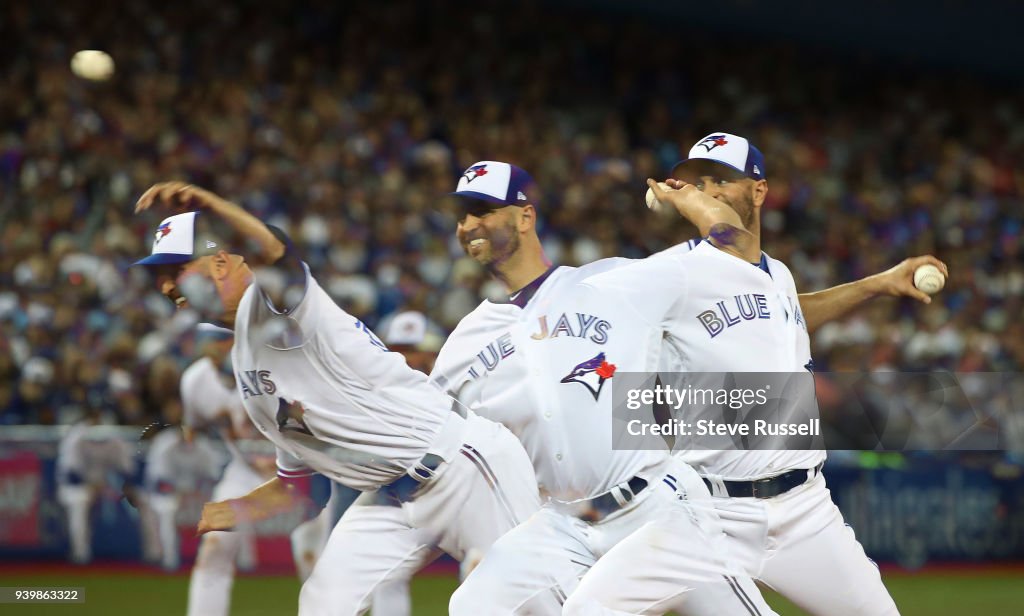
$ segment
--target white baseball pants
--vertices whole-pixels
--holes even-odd
[[[252,533],[245,531],[216,531],[203,535],[190,579],[187,615],[192,616],[225,616],[229,613],[231,594],[235,572],[235,565],[241,553],[254,550],[250,547],[254,540]],[[223,476],[214,488],[212,499],[218,501],[243,496],[263,483],[265,479],[241,460],[233,460],[225,469]]]
[[[497,542],[451,599],[451,615],[565,614],[658,614],[674,609],[685,615],[744,616],[773,614],[751,581],[731,560],[707,490],[692,468],[674,459],[649,477],[649,486],[624,508],[591,525],[550,504],[532,517]],[[565,600],[564,611],[558,605]]]
[[[845,524],[841,512],[832,501],[823,475],[819,474],[810,481],[782,495],[768,499],[742,498],[712,498],[724,529],[732,541],[734,554],[750,576],[766,584],[813,616],[898,616],[898,610],[882,581],[877,567],[866,555],[850,527]]]
[[[332,532],[322,555],[300,593],[299,616],[346,616],[360,614],[368,609],[372,592],[380,584],[409,577],[444,551],[460,561],[470,551],[486,551],[494,541],[538,509],[539,496],[532,464],[517,438],[500,424],[470,414],[463,437],[463,445],[453,458],[440,467],[435,478],[422,486],[409,501],[399,504],[382,504],[379,493],[365,493],[349,508]]]

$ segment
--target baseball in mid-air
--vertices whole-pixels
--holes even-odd
[[[100,50],[81,50],[74,54],[71,60],[71,70],[76,76],[92,81],[105,81],[113,75],[115,69],[114,62],[110,55]]]
[[[914,272],[913,279],[915,287],[931,296],[943,288],[945,283],[945,277],[935,265],[930,264],[926,264],[917,268]]]
[[[647,207],[656,212],[662,211],[662,204],[656,198],[652,188],[648,188],[645,197]],[[665,182],[659,182],[658,185],[661,190],[666,191],[672,190]]]

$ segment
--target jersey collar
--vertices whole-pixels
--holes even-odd
[[[558,265],[553,265],[544,272],[544,273],[522,288],[509,296],[509,302],[521,308],[525,308],[540,287],[553,272],[557,269]]]
[[[767,257],[765,253],[761,251],[759,262],[755,263],[751,262],[751,265],[760,269],[766,273],[773,278],[767,261]],[[710,244],[710,237],[701,240]]]

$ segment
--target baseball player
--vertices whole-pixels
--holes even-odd
[[[415,311],[407,311],[395,314],[382,323],[385,334],[383,340],[390,350],[401,354],[411,368],[426,373],[432,368],[440,342],[440,337],[433,332],[433,327],[423,313]],[[408,616],[411,612],[410,582],[413,571],[404,569],[401,576],[378,585],[373,592],[372,605],[372,613],[389,616]],[[349,492],[353,502],[361,496],[357,491],[342,486],[340,490]],[[366,498],[356,506],[373,506],[374,498]],[[388,509],[382,509],[380,515],[387,516],[392,512]],[[376,538],[366,537],[366,541],[376,541]]]
[[[687,578],[688,592],[683,614],[748,615],[752,605],[763,614],[772,614],[751,579],[730,563],[707,489],[693,470],[662,451],[612,450],[610,384],[618,361],[630,361],[634,340],[643,336],[629,321],[612,319],[599,302],[589,304],[576,301],[576,284],[590,275],[622,265],[627,260],[609,259],[578,268],[552,267],[544,256],[536,230],[536,211],[530,198],[530,177],[520,168],[497,161],[480,161],[463,173],[455,192],[463,209],[456,235],[466,251],[511,291],[508,303],[485,302],[462,320],[440,351],[432,379],[472,409],[508,426],[522,441],[533,462],[541,490],[549,500],[539,512],[500,539],[450,599],[450,614],[558,613],[580,578],[598,559],[637,529],[664,516],[676,521],[689,549],[675,564],[675,571]],[[713,221],[700,202],[682,204],[685,211],[707,232]],[[711,210],[728,210],[713,201]]]
[[[232,375],[224,369],[232,343],[232,332],[210,324],[201,324],[196,328],[202,356],[183,371],[180,383],[180,393],[183,404],[183,432],[190,441],[197,431],[215,431],[227,447],[231,459],[213,490],[212,500],[222,500],[246,494],[271,476],[266,467],[258,468],[255,460],[247,460],[237,446],[236,441],[255,437],[236,393]],[[249,528],[235,533],[219,532],[209,533],[201,539],[189,586],[188,614],[228,614],[236,562],[254,564],[255,537]]]
[[[182,430],[188,441],[198,438],[195,433],[212,430],[218,434],[228,449],[230,459],[213,491],[213,501],[219,501],[242,496],[274,476],[274,459],[241,452],[243,442],[259,439],[247,416],[235,388],[234,378],[227,363],[233,340],[233,331],[202,322],[197,328],[197,338],[203,356],[187,368],[182,375],[180,387],[184,413]],[[214,531],[203,536],[192,571],[189,589],[188,613],[197,616],[228,614],[236,562],[244,568],[255,566],[255,537],[250,529],[243,529],[233,532]],[[296,527],[290,536],[297,572],[301,580],[308,578],[326,540],[330,527],[330,508],[325,507],[320,514]]]
[[[428,383],[426,375],[409,368],[399,354],[393,353],[363,323],[338,308],[316,282],[283,233],[272,230],[238,206],[195,186],[171,181],[153,186],[138,200],[137,213],[156,205],[186,212],[167,217],[157,229],[151,255],[139,262],[154,268],[160,290],[178,306],[192,308],[235,331],[232,359],[238,389],[250,420],[277,448],[277,476],[242,497],[206,504],[199,525],[199,533],[230,529],[267,518],[294,507],[295,486],[317,473],[369,494],[376,506],[352,506],[335,527],[309,579],[303,585],[299,601],[299,614],[356,614],[365,610],[376,585],[416,570],[443,550],[460,560],[469,549],[485,550],[495,539],[533,512],[539,505],[535,479],[524,449],[507,429],[465,410]],[[197,235],[196,219],[202,213],[227,223],[256,248],[249,256],[226,252],[217,239]],[[300,290],[296,293],[276,293],[252,267],[271,267]]]
[[[676,202],[695,189],[735,209],[745,228],[738,242],[723,250],[710,241],[701,243],[685,254],[663,255],[588,279],[580,287],[581,301],[606,301],[610,311],[646,324],[654,334],[634,343],[644,347],[644,361],[621,369],[640,372],[786,372],[804,374],[813,369],[807,324],[790,270],[760,250],[759,211],[767,191],[763,155],[744,138],[717,132],[698,142],[674,171],[673,191],[664,191],[650,182],[659,202]],[[767,584],[811,614],[835,616],[899,614],[874,565],[867,557],[831,499],[821,472],[825,451],[759,451],[686,449],[687,439],[682,439],[679,458],[698,470],[709,491],[731,545],[749,575]],[[662,601],[685,588],[685,576],[679,574],[675,562],[686,549],[674,532],[680,527],[671,520],[660,519],[618,546],[586,576],[565,611],[572,614],[599,606],[632,613],[653,600]],[[813,299],[818,322],[839,314],[878,292],[927,298],[910,284],[914,267],[927,261],[945,270],[945,265],[932,257],[922,257],[879,278],[867,279]],[[813,402],[813,385],[807,395]]]
[[[134,468],[131,446],[119,438],[118,434],[100,423],[100,412],[90,408],[85,418],[70,427],[59,444],[56,467],[57,497],[66,512],[71,550],[70,557],[75,564],[85,564],[92,560],[90,512],[100,493],[121,485],[124,478],[133,474]]]
[[[147,505],[156,517],[158,535],[161,548],[161,565],[165,570],[176,571],[180,565],[177,516],[183,494],[208,491],[217,478],[226,461],[222,454],[205,434],[197,434],[187,440],[179,429],[166,428],[157,433],[149,442],[145,466],[144,481]]]
[[[548,532],[538,523],[538,538],[523,530],[504,538],[493,552],[512,551],[514,556],[486,558],[488,565],[457,592],[451,605],[471,612],[475,602],[495,601],[512,611],[543,588],[564,596],[603,548],[589,537],[601,537],[605,548],[613,543],[606,534],[592,532],[610,512],[621,520],[630,517],[619,511],[615,495],[630,494],[605,475],[626,474],[613,463],[628,459],[631,454],[610,451],[610,418],[593,420],[607,400],[606,381],[614,376],[616,358],[607,348],[618,339],[609,335],[613,323],[597,315],[604,300],[597,300],[593,308],[574,301],[574,285],[578,280],[632,263],[627,259],[605,259],[580,268],[552,267],[544,255],[533,227],[536,213],[520,189],[529,185],[526,173],[505,163],[484,160],[467,168],[455,192],[466,200],[457,235],[465,249],[513,292],[508,304],[485,301],[459,324],[443,348],[431,378],[480,413],[504,423],[520,437],[534,462],[542,489],[549,495],[575,501],[558,532]],[[912,284],[913,259],[885,273],[860,282],[817,293],[807,316],[812,327],[841,314],[862,298],[881,293],[899,295],[915,293]],[[669,250],[665,254],[686,252],[699,243],[691,240]],[[683,210],[688,217],[700,215],[705,209]],[[551,579],[547,570],[566,572],[561,578]],[[575,533],[588,535],[587,539],[566,540]],[[702,226],[709,231],[715,219],[705,219]],[[568,343],[582,344],[584,350],[572,349]],[[662,484],[642,478],[645,486]],[[623,336],[622,345],[630,345],[630,336]],[[535,550],[533,559],[526,559],[527,550]],[[585,498],[588,492],[607,498]],[[572,353],[557,354],[563,346]],[[586,561],[578,555],[588,552]]]

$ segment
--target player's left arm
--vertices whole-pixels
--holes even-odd
[[[948,276],[948,268],[943,262],[931,255],[927,255],[906,259],[891,269],[859,280],[816,292],[798,295],[809,333],[826,323],[839,318],[871,299],[881,296],[910,297],[927,304],[931,302],[930,296],[915,287],[913,281],[914,270],[923,265],[932,264],[939,268],[943,275]]]

